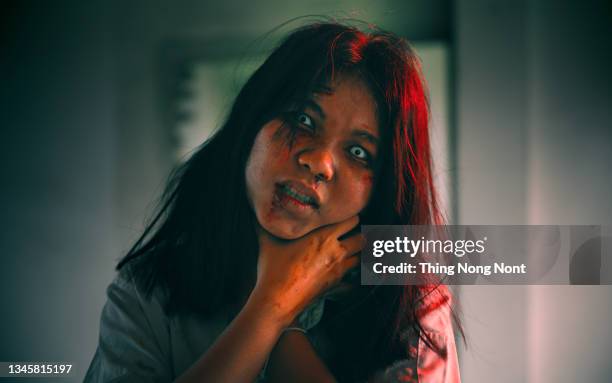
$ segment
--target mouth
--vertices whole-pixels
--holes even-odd
[[[306,187],[294,182],[287,182],[285,183],[277,184],[277,191],[284,197],[288,198],[292,202],[300,206],[307,207],[311,207],[315,209],[318,209],[320,205],[318,196],[314,191],[310,190]]]

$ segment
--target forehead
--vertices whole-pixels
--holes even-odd
[[[323,118],[327,120],[344,121],[349,123],[355,127],[364,128],[370,131],[374,134],[378,133],[377,105],[367,85],[359,78],[352,76],[341,76],[318,92],[313,93],[312,98],[314,102],[313,109],[319,107]]]

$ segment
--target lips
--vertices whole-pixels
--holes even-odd
[[[311,206],[317,209],[320,205],[320,198],[314,189],[308,187],[299,182],[293,181],[288,181],[276,185],[278,190],[283,194],[293,199],[302,204]]]

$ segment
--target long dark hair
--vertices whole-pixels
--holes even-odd
[[[133,260],[136,279],[148,296],[159,286],[167,295],[165,306],[167,315],[194,315],[205,318],[228,306],[238,307],[255,283],[258,245],[255,229],[255,217],[248,203],[245,182],[245,166],[256,135],[265,123],[275,118],[281,118],[319,89],[324,88],[339,74],[355,76],[368,86],[376,102],[381,138],[380,157],[377,164],[372,195],[368,205],[361,215],[361,224],[443,224],[432,178],[428,125],[429,121],[428,100],[418,58],[405,40],[387,32],[376,30],[365,32],[356,27],[332,22],[322,22],[301,27],[288,35],[249,79],[239,93],[223,126],[173,173],[156,214],[138,240],[118,265],[117,270]],[[418,310],[425,288],[414,286],[362,286],[367,298],[345,307],[342,314],[329,318],[326,324],[346,330],[336,332],[335,342],[346,350],[331,368],[336,375],[351,379],[365,376],[406,351],[399,335],[401,330],[414,329],[428,345],[444,356],[442,351],[421,329]],[[355,345],[355,331],[371,334]],[[350,315],[352,324],[337,325]]]

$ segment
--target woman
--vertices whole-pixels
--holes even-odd
[[[357,224],[441,224],[430,168],[427,98],[417,58],[403,39],[381,31],[367,33],[353,27],[331,22],[308,25],[291,33],[248,80],[236,99],[224,125],[172,176],[157,215],[118,267],[119,274],[108,289],[108,300],[101,318],[100,342],[85,381],[249,382],[256,380],[279,381],[418,381],[419,377],[434,381],[459,381],[450,312],[450,295],[444,287],[359,286],[354,274],[363,240]]]

